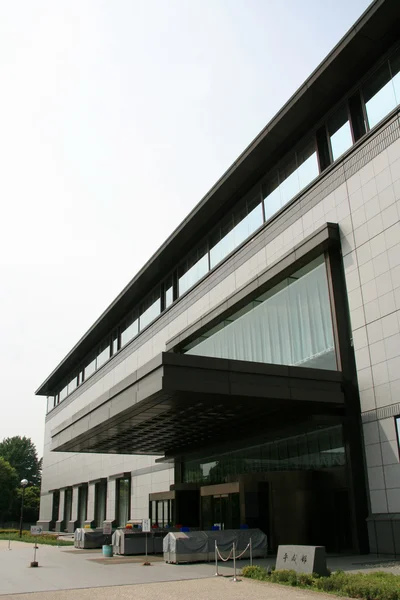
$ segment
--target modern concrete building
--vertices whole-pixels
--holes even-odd
[[[400,552],[400,467],[399,456],[400,384],[400,13],[398,0],[376,0],[320,65],[100,317],[38,389],[37,394],[48,396],[40,521],[45,527],[72,530],[83,522],[101,526],[105,518],[119,525],[149,516],[157,526],[176,524],[206,528],[218,522],[225,527],[260,526],[269,536],[272,550],[280,543],[324,544],[330,550]]]

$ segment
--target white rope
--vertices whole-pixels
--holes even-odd
[[[237,555],[236,558],[237,559],[241,558],[248,549],[249,549],[250,545],[251,544],[248,544],[241,554]]]
[[[233,547],[231,550],[227,558],[223,558],[219,551],[218,546],[216,546],[216,550],[220,559],[224,562],[227,562],[231,558],[233,550]]]

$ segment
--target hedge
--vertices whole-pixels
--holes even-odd
[[[242,575],[249,578],[287,585],[296,586],[317,591],[333,593],[337,595],[366,600],[400,600],[400,576],[385,572],[355,573],[346,573],[338,571],[327,577],[320,577],[315,574],[296,573],[290,570],[276,570],[270,571],[258,566],[243,567]]]

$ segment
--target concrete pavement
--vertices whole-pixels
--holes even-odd
[[[234,571],[232,562],[220,564],[219,572],[226,577],[215,577],[215,565],[203,563],[196,564],[168,565],[160,558],[148,557],[154,564],[149,567],[142,566],[143,557],[116,557],[103,560],[101,551],[79,550],[69,547],[40,546],[37,552],[38,568],[28,568],[33,558],[33,545],[16,542],[11,542],[12,551],[8,551],[6,541],[0,541],[0,600],[10,599],[43,600],[85,599],[94,593],[97,598],[128,598],[163,600],[182,598],[186,600],[191,598],[212,600],[215,596],[219,600],[250,597],[254,600],[262,599],[295,599],[304,600],[315,597],[316,593],[244,580],[239,583],[230,582]],[[328,566],[333,570],[359,571],[384,570],[400,574],[400,562],[370,555],[361,557],[329,557]],[[271,559],[253,561],[262,566],[273,565],[276,560]],[[249,562],[238,561],[238,572]],[[266,597],[266,585],[269,591]]]

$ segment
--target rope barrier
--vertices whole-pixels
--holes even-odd
[[[227,558],[223,558],[218,548],[218,546],[216,546],[217,552],[219,557],[223,562],[227,562],[232,556],[233,550],[233,546]]]
[[[237,555],[236,558],[236,559],[240,559],[250,547],[250,543],[248,543],[248,544],[241,554]]]
[[[227,562],[233,556],[234,569],[234,573],[232,581],[235,582],[240,581],[236,577],[236,560],[241,558],[245,554],[247,550],[249,550],[250,558],[250,564],[252,565],[252,541],[251,537],[249,542],[243,551],[238,555],[236,555],[236,545],[234,541],[232,547],[232,548],[226,558],[223,557],[218,549],[217,540],[215,540],[215,559],[216,571],[215,576],[219,576],[218,567],[218,556],[223,562]]]

